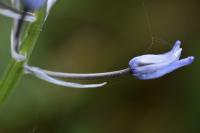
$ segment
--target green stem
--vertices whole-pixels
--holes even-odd
[[[0,104],[3,103],[15,87],[24,74],[24,63],[25,65],[28,61],[31,54],[33,50],[42,28],[44,19],[44,13],[43,11],[39,11],[37,15],[37,20],[33,23],[29,24],[26,30],[25,29],[26,34],[23,43],[22,41],[22,45],[20,53],[21,53],[27,56],[27,58],[26,60],[22,62],[18,62],[13,59],[12,58],[9,64],[1,80],[0,85]]]

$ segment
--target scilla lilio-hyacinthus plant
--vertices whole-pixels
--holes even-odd
[[[169,52],[162,54],[157,55],[149,54],[136,57],[131,60],[128,64],[128,68],[117,71],[101,73],[83,74],[71,73],[55,72],[47,70],[41,68],[28,65],[29,58],[34,47],[38,37],[51,9],[56,2],[56,0],[11,0],[11,7],[0,1],[0,14],[9,17],[13,19],[13,24],[11,32],[11,51],[11,55],[12,59],[9,64],[0,82],[0,102],[2,103],[10,93],[24,74],[29,74],[34,76],[40,79],[56,85],[75,88],[95,88],[105,86],[106,82],[98,84],[83,84],[68,82],[59,79],[59,78],[78,79],[97,79],[101,78],[103,79],[107,78],[111,78],[123,76],[131,74],[137,78],[141,80],[147,80],[159,78],[177,69],[190,64],[193,62],[194,58],[193,55],[183,59],[180,59],[182,48],[180,48],[181,43],[180,41],[176,41],[173,48]],[[28,23],[25,26],[24,23]]]

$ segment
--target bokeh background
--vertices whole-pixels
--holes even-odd
[[[56,86],[37,79],[29,75],[24,77],[7,100],[5,104],[0,108],[0,133],[200,133],[200,66],[199,62],[200,50],[200,2],[197,0],[125,0],[121,1],[117,0],[58,0],[47,21],[31,57],[30,64],[51,70],[69,72],[78,72],[82,73],[95,72],[101,72],[121,69],[128,67],[128,61],[133,57],[148,53],[160,53],[170,50],[174,41],[179,39],[183,42],[182,46],[184,51],[182,56],[194,55],[196,60],[192,65],[179,70],[159,79],[147,81],[141,81],[131,76],[113,79],[86,81],[73,80],[74,82],[91,83],[98,83],[106,80],[109,83],[105,87],[97,89],[77,89],[61,87]],[[12,20],[0,15],[0,75],[2,75],[10,59],[9,42]],[[152,42],[152,37],[156,39]]]

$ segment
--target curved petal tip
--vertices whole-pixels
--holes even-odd
[[[181,43],[180,39],[179,41],[178,39],[175,43],[175,44],[180,45]]]
[[[192,62],[196,59],[195,58],[194,56],[190,56],[186,58],[188,62],[188,65],[192,63],[194,63]]]

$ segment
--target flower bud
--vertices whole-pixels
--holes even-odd
[[[23,2],[25,9],[32,11],[35,11],[39,9],[43,6],[44,6],[44,5],[46,2],[46,0],[23,0]]]
[[[171,51],[168,52],[163,54],[155,55],[151,54],[139,56],[132,59],[129,63],[129,65],[131,69],[134,76],[141,80],[146,80],[159,78],[171,72],[175,71],[175,70],[184,66],[189,65],[194,61],[194,57],[192,56],[190,56],[184,59],[180,59],[182,48],[180,48],[181,42],[177,40],[174,46]]]

